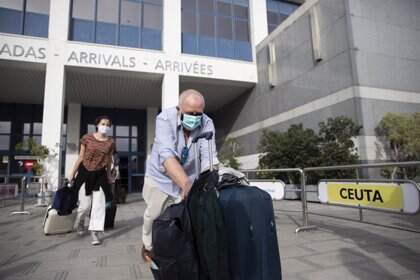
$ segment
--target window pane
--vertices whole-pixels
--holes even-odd
[[[144,28],[143,30],[142,28],[142,40],[141,38],[142,44],[142,48],[161,50],[162,48],[162,35],[160,30]]]
[[[196,0],[182,0],[182,9],[185,10],[190,10],[195,11],[196,7]]]
[[[116,136],[127,136],[128,138],[129,134],[129,126],[116,126]]]
[[[126,0],[121,1],[121,20],[119,40],[120,40],[119,44],[124,46],[135,47],[139,47],[140,43],[139,39],[140,39],[141,15],[141,3],[134,2]]]
[[[96,130],[95,125],[91,124],[88,124],[87,128],[87,132],[89,133],[93,133],[97,131]]]
[[[289,15],[295,11],[298,7],[299,6],[290,3],[280,2],[278,3],[279,11],[280,13],[284,14]]]
[[[238,6],[240,5],[234,5],[234,8],[235,16],[240,18],[247,19],[248,19],[248,7]]]
[[[73,18],[85,20],[89,20],[93,21],[94,20],[95,10],[95,0],[73,0],[72,15]]]
[[[141,26],[141,3],[135,2],[128,0],[122,0],[121,5],[121,25],[123,25],[139,27]]]
[[[21,27],[23,4],[23,0],[0,0],[0,32],[20,34],[21,32]]]
[[[138,130],[137,126],[132,126],[131,129],[131,136],[133,137],[137,137],[138,135]]]
[[[42,141],[42,137],[40,136],[34,136],[32,137],[38,145],[41,145]]]
[[[198,36],[194,35],[183,33],[182,36],[182,51],[183,53],[196,54],[198,53],[198,44],[197,37]]]
[[[232,15],[231,8],[231,4],[222,2],[218,2],[217,4],[218,12],[219,14],[224,15],[230,16]]]
[[[0,121],[0,133],[4,133],[7,134],[11,133],[11,122],[9,121]]]
[[[128,152],[129,150],[129,138],[117,138],[116,141],[116,148],[118,152]]]
[[[62,135],[65,136],[67,135],[67,124],[63,124],[62,127]]]
[[[229,39],[218,38],[217,43],[218,57],[228,58],[232,59],[235,58],[234,51],[234,41]]]
[[[204,36],[200,36],[199,39],[199,54],[209,56],[216,56],[215,45],[215,39],[214,37]]]
[[[33,123],[33,135],[41,135],[42,133],[42,123]]]
[[[41,14],[48,15],[49,13],[50,0],[27,0],[26,8],[26,12],[31,12]]]
[[[95,5],[95,0],[73,0],[72,15],[72,23],[71,34],[70,38],[77,41],[92,42],[94,41],[94,27]]]
[[[160,30],[162,29],[162,6],[151,5],[149,4],[144,4],[144,8],[143,20],[144,18],[143,27],[146,28]]]
[[[49,12],[49,8],[50,0],[27,0],[27,6],[25,16],[25,21],[24,34],[26,35],[42,37],[48,37]]]
[[[214,29],[214,16],[210,15],[206,15],[202,14],[201,16],[200,14],[200,33],[199,31],[200,36],[207,36],[214,37],[215,30]]]
[[[30,123],[24,123],[24,132],[22,133],[26,134],[30,134],[31,133],[30,130]]]
[[[195,13],[189,12],[183,12],[182,15],[182,32],[185,33],[196,34],[196,17]]]
[[[138,138],[132,138],[131,141],[131,152],[137,152],[138,150]]]
[[[4,8],[13,10],[22,11],[23,9],[23,0],[1,0],[0,3],[0,8]]]
[[[235,43],[235,57],[238,59],[250,61],[252,61],[252,52],[251,45],[249,42],[237,41]]]
[[[278,17],[277,13],[269,11],[267,13],[267,19],[269,24],[273,24],[277,25],[279,23],[278,21]]]
[[[249,22],[245,21],[236,20],[235,25],[235,35],[236,40],[249,42],[249,36],[248,23]]]
[[[0,135],[0,150],[9,150],[10,140],[10,136],[8,135]]]
[[[232,39],[233,38],[232,29],[232,18],[228,17],[218,17],[218,34],[217,32],[218,38]]]
[[[111,45],[116,43],[116,35],[118,19],[118,0],[98,0],[97,22],[96,31],[96,42],[106,44],[111,44]]]
[[[118,13],[119,7],[118,0],[98,0],[97,21],[108,23],[114,23],[114,24],[118,23]]]
[[[233,3],[243,6],[244,6],[248,7],[249,3],[249,1],[247,0],[233,0]]]
[[[199,12],[210,12],[208,13],[214,12],[213,0],[199,0]]]

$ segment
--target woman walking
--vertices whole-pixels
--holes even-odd
[[[112,139],[108,136],[112,122],[108,116],[100,116],[94,121],[97,129],[96,133],[85,134],[81,139],[80,152],[69,179],[73,182],[73,187],[79,192],[79,203],[75,225],[75,229],[81,236],[84,232],[85,217],[90,213],[89,229],[92,237],[92,245],[100,245],[101,241],[97,233],[104,232],[106,205],[112,201],[112,194],[110,184],[113,180],[111,174],[111,167],[113,155],[115,151],[115,145]]]

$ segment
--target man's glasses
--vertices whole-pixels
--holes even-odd
[[[200,116],[204,114],[201,112],[184,112],[184,114],[196,116]]]
[[[184,165],[186,162],[188,158],[189,152],[189,148],[185,145],[182,150],[181,153],[181,159],[180,161],[181,165]]]

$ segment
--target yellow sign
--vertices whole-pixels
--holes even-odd
[[[404,202],[402,189],[398,184],[392,183],[366,183],[334,182],[327,182],[328,202],[330,203],[343,204],[345,205],[360,206],[372,208],[383,208],[395,210],[399,210],[404,209]]]

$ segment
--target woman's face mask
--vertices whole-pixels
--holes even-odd
[[[102,134],[107,135],[109,133],[110,129],[111,128],[105,125],[98,125],[98,132]]]
[[[183,113],[182,116],[182,124],[184,128],[190,131],[192,131],[197,128],[201,125],[202,115],[192,115],[185,113]]]

